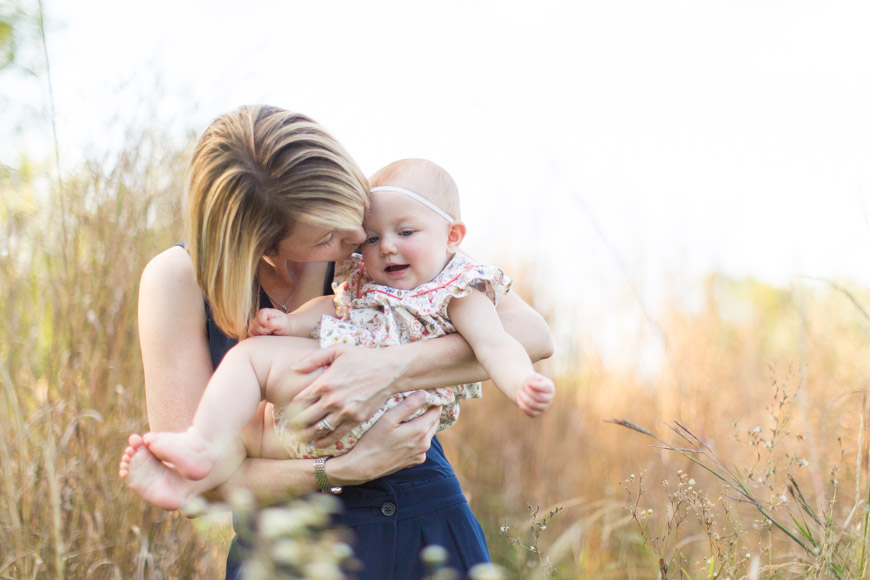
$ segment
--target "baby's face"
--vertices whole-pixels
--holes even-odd
[[[400,193],[388,191],[378,191],[371,194],[371,204],[363,222],[366,238],[362,245],[362,254],[367,272],[377,284],[405,290],[410,290],[432,280],[444,267],[452,256],[448,248],[449,222],[421,203]]]

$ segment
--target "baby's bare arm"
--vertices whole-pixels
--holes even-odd
[[[318,297],[310,300],[288,315],[291,320],[295,336],[308,337],[313,329],[315,325],[319,323],[324,315],[336,316],[336,311],[334,301],[334,297],[330,295]],[[297,328],[300,335],[296,333]]]
[[[493,303],[483,294],[474,290],[469,296],[452,299],[448,305],[448,314],[458,333],[462,335],[472,348],[476,357],[498,388],[514,402],[525,378],[534,372],[529,356],[518,341],[505,332]]]
[[[309,337],[315,325],[322,319],[323,315],[336,316],[336,312],[332,296],[322,296],[310,300],[291,313],[286,314],[277,309],[267,308],[261,309],[249,326],[249,336],[269,335],[290,336],[305,338]]]

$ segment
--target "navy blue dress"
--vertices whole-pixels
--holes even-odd
[[[346,486],[339,498],[344,506],[336,524],[351,530],[354,536],[354,556],[364,564],[356,580],[418,580],[426,574],[418,554],[425,546],[440,545],[447,550],[449,557],[447,565],[460,571],[462,578],[473,565],[490,560],[484,535],[462,492],[458,481],[437,438],[433,438],[425,463],[358,486]],[[235,342],[221,332],[213,322],[210,310],[206,303],[207,331],[212,358],[215,368]],[[231,546],[227,562],[227,580],[240,580],[245,548],[236,536]],[[331,294],[332,267],[324,286],[324,294]],[[260,304],[271,306],[268,297],[261,291]]]

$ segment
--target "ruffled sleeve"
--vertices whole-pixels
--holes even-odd
[[[412,290],[396,289],[374,283],[365,271],[360,257],[356,256],[337,266],[334,286],[336,311],[339,319],[365,331],[363,337],[354,336],[355,343],[367,346],[388,346],[456,332],[449,318],[447,310],[450,300],[468,295],[475,290],[482,292],[496,305],[500,295],[509,291],[512,281],[500,268],[478,264],[458,253],[434,279]],[[344,337],[349,333],[343,330],[335,333]],[[321,345],[323,346],[324,334],[321,328]]]
[[[500,268],[493,266],[478,264],[464,256],[457,254],[434,281],[421,287],[420,297],[431,295],[427,300],[433,308],[443,316],[447,317],[447,306],[451,299],[467,296],[474,290],[482,292],[496,305],[500,296],[509,292],[513,280],[503,272]]]

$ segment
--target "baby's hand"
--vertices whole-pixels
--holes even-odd
[[[552,380],[538,373],[534,373],[525,379],[522,386],[517,394],[517,404],[519,408],[529,416],[535,417],[539,415],[547,409],[551,403],[555,395],[555,386]]]
[[[257,315],[251,322],[249,327],[248,336],[271,335],[276,335],[287,336],[291,335],[291,322],[289,316],[278,309],[265,308],[260,310]]]

